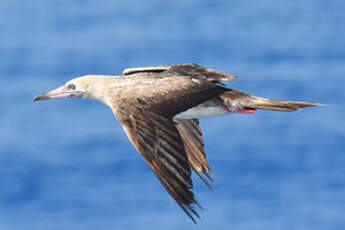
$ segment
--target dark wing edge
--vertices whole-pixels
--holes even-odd
[[[171,65],[171,67],[165,72],[171,72],[175,74],[181,75],[185,75],[198,78],[204,78],[208,81],[210,82],[217,83],[223,81],[234,81],[236,78],[236,76],[232,74],[228,73],[201,66],[197,64],[193,63],[184,63],[186,64],[181,64]]]
[[[146,72],[154,72],[159,73],[164,72],[164,74],[171,74],[183,76],[189,76],[199,78],[204,78],[208,81],[216,83],[223,81],[233,81],[237,78],[235,75],[228,73],[201,66],[197,64],[193,63],[186,63],[182,64],[166,65],[160,66],[138,67],[132,68],[128,68],[123,71],[123,75],[129,75],[137,73]]]
[[[206,159],[206,155],[203,148],[205,144],[202,137],[202,133],[201,129],[199,125],[199,119],[174,119],[175,125],[183,141],[190,165],[195,172],[206,185],[211,188],[209,181],[212,182],[214,181],[212,177],[208,174],[212,171],[208,164]]]
[[[154,113],[140,109],[132,105],[121,106],[113,110],[116,117],[122,124],[125,131],[128,137],[135,147],[141,154],[163,186],[194,223],[196,223],[195,216],[199,218],[198,214],[194,209],[192,205],[194,204],[201,208],[197,202],[192,191],[193,186],[191,178],[191,170],[188,163],[188,159],[183,142],[175,126],[174,122],[170,119]]]
[[[162,72],[170,68],[170,66],[168,65],[164,66],[155,66],[143,67],[139,67],[127,68],[123,70],[122,74],[125,75],[129,75],[137,73],[146,72]]]

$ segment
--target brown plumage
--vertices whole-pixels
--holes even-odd
[[[179,64],[175,65],[132,68],[124,70],[123,75],[119,76],[88,75],[74,79],[57,89],[34,98],[35,101],[45,99],[70,97],[89,98],[98,100],[109,106],[113,111],[115,116],[121,123],[129,139],[140,153],[164,187],[190,218],[195,222],[194,216],[199,217],[192,204],[198,204],[192,191],[193,185],[191,179],[191,167],[200,178],[209,186],[209,182],[213,181],[209,174],[211,170],[207,162],[204,150],[204,142],[199,124],[198,118],[209,116],[222,115],[234,112],[243,113],[253,113],[259,109],[278,111],[294,111],[304,107],[315,106],[319,104],[308,102],[281,101],[252,96],[246,93],[227,88],[220,82],[235,80],[234,75],[210,69],[194,64]]]
[[[208,183],[207,179],[213,182],[213,180],[209,174],[211,171],[206,159],[206,155],[203,148],[204,146],[204,141],[202,137],[202,132],[199,126],[199,119],[174,119],[175,123],[175,126],[179,132],[184,144],[185,150],[191,167],[204,183],[209,187],[210,187],[209,183]]]
[[[219,97],[227,104],[232,105],[236,104],[238,106],[256,109],[260,109],[267,110],[287,112],[294,111],[299,110],[297,109],[318,105],[315,103],[309,102],[287,101],[275,100],[252,96],[246,93],[239,91],[235,90],[231,90],[223,93]]]

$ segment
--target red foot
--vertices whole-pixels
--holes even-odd
[[[248,107],[244,107],[244,108],[240,110],[236,110],[233,112],[247,114],[251,114],[256,112],[256,109]]]
[[[256,112],[256,109],[255,108],[245,107],[243,109],[239,109],[232,112],[247,114],[251,114]],[[222,105],[223,109],[227,110],[231,112],[230,108],[228,106],[224,105]]]

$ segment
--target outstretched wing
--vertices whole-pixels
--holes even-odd
[[[211,171],[206,159],[206,155],[203,148],[204,146],[204,141],[202,137],[202,134],[198,119],[173,119],[176,123],[175,125],[183,141],[190,165],[198,176],[203,180],[208,187],[210,187],[208,180],[213,181],[213,180],[209,174]]]
[[[124,69],[123,75],[129,75],[137,73],[145,72],[149,72],[162,73],[165,75],[170,75],[189,76],[199,78],[204,78],[209,81],[214,82],[228,81],[232,81],[236,79],[235,75],[216,70],[208,68],[192,63],[187,63],[183,64],[168,65],[160,66],[140,67]]]
[[[188,162],[187,156],[183,142],[175,126],[174,122],[170,119],[152,112],[141,109],[132,105],[122,105],[113,110],[116,117],[122,124],[124,129],[130,140],[146,161],[153,171],[156,176],[168,192],[191,219],[195,222],[193,215],[199,217],[197,213],[192,206],[194,204],[198,205],[191,190],[193,186],[191,178],[191,171]]]
[[[197,204],[192,191],[191,171],[187,151],[201,150],[191,144],[186,145],[184,141],[195,141],[197,137],[189,136],[185,131],[179,132],[173,119],[175,115],[187,110],[220,95],[229,89],[212,83],[202,78],[176,75],[166,76],[165,74],[160,77],[145,76],[136,76],[127,80],[125,84],[121,85],[120,92],[116,97],[111,98],[109,104],[113,110],[115,115],[122,125],[130,140],[141,154],[149,165],[157,177],[165,188],[190,218],[194,221],[194,216],[199,216],[193,208],[193,204]],[[195,145],[204,145],[199,141]],[[182,141],[181,135],[186,136]],[[194,164],[195,168],[199,165]],[[197,131],[194,127],[192,130]]]

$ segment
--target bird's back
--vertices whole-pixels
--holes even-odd
[[[119,77],[117,82],[112,89],[113,94],[112,97],[113,101],[112,102],[113,106],[119,106],[124,103],[130,103],[135,105],[158,113],[170,117],[188,109],[222,94],[224,92],[228,90],[222,86],[213,83],[201,78],[171,74],[146,72],[144,73],[137,73],[130,76],[123,76]]]

